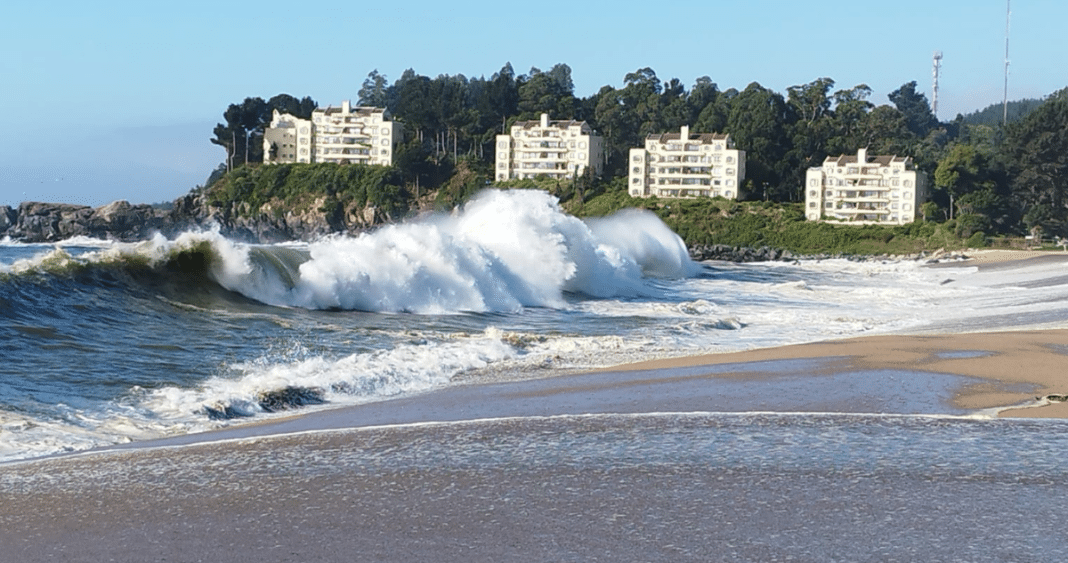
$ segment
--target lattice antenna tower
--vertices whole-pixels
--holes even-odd
[[[1003,125],[1007,123],[1007,105],[1008,91],[1009,69],[1010,62],[1009,57],[1009,38],[1011,11],[1011,0],[1007,0],[1006,26],[1005,39],[1004,81],[1003,110]]]
[[[932,100],[932,113],[937,120],[938,107],[939,75],[941,63],[943,56],[942,51],[935,51],[933,55],[933,68],[932,73],[933,77]]]

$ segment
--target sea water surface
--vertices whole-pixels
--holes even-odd
[[[633,210],[586,222],[565,214],[551,196],[537,191],[488,191],[456,212],[385,227],[356,237],[334,237],[307,244],[247,245],[206,230],[132,244],[79,239],[57,244],[0,243],[0,462],[205,430],[294,412],[381,400],[459,383],[548,376],[651,358],[731,351],[882,333],[965,331],[1068,326],[1068,291],[1063,264],[1040,263],[1023,269],[980,271],[972,265],[934,269],[918,261],[858,262],[835,260],[740,264],[691,262],[682,241],[652,214]]]

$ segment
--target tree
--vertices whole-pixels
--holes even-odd
[[[361,88],[358,93],[358,105],[365,106],[383,108],[387,108],[387,93],[389,85],[388,80],[375,69],[370,72],[364,81]]]
[[[779,201],[791,201],[797,199],[802,184],[798,181],[791,181],[792,173],[796,173],[796,163],[789,163],[786,158],[790,143],[787,131],[789,114],[786,103],[782,96],[754,82],[732,100],[727,122],[727,131],[734,139],[737,145],[746,151],[746,178],[752,187],[750,196]]]
[[[909,130],[915,135],[920,138],[926,137],[930,132],[938,126],[938,122],[932,111],[925,95],[916,91],[917,84],[915,80],[903,85],[888,95],[889,99],[904,116]]]
[[[548,72],[542,72],[536,68],[532,68],[529,75],[521,78],[518,84],[518,108],[520,112],[519,119],[533,120],[539,118],[542,113],[548,114],[555,119],[569,119],[573,117],[575,105],[571,75],[571,69],[565,64],[557,64]]]
[[[792,145],[788,160],[799,164],[801,170],[820,165],[827,156],[827,145],[834,132],[833,113],[831,109],[833,98],[829,93],[835,82],[829,78],[821,78],[808,84],[788,88],[787,103],[793,114],[789,133]],[[800,169],[796,175],[797,181],[802,181]]]
[[[1068,88],[1051,95],[1044,104],[1023,119],[1007,126],[1005,139],[1000,147],[1000,155],[1011,177],[1013,198],[1019,205],[1023,216],[1035,224],[1044,223],[1062,230],[1045,232],[1061,236],[1068,235],[1063,229],[1068,213]],[[1045,211],[1031,211],[1035,207],[1044,207]]]
[[[227,169],[232,169],[247,163],[263,162],[263,136],[272,119],[274,110],[293,115],[308,120],[318,104],[309,97],[299,99],[287,94],[280,94],[273,97],[267,102],[258,97],[248,97],[240,104],[230,104],[223,114],[225,124],[220,123],[215,126],[210,142],[224,148],[227,152],[226,165]]]
[[[868,99],[872,91],[866,84],[860,84],[850,89],[837,91],[833,94],[834,104],[834,113],[831,132],[827,144],[827,153],[831,155],[855,152],[858,148],[867,146],[867,139],[862,139],[862,132],[869,113],[874,106]]]

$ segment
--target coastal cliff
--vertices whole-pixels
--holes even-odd
[[[134,205],[124,201],[118,201],[96,208],[81,205],[37,202],[24,202],[16,208],[0,206],[0,237],[27,243],[55,242],[76,237],[84,237],[131,242],[151,238],[156,232],[170,237],[189,229],[216,227],[227,237],[248,242],[267,243],[294,240],[308,240],[334,233],[355,233],[391,221],[392,217],[372,206],[326,211],[324,205],[310,206],[302,210],[288,209],[269,203],[252,210],[248,203],[234,202],[225,206],[214,206],[202,194],[189,194],[175,201],[171,209],[162,209],[143,204]]]

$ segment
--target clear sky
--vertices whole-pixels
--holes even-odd
[[[173,200],[202,183],[224,157],[224,150],[208,141],[226,106],[253,95],[267,99],[279,93],[311,97],[323,106],[353,100],[368,73],[376,69],[393,83],[408,67],[430,78],[442,74],[489,77],[509,61],[518,74],[564,62],[571,67],[577,96],[589,96],[605,85],[622,87],[625,74],[650,66],[663,81],[678,77],[687,87],[707,75],[724,90],[755,82],[786,95],[786,88],[829,76],[838,89],[868,84],[875,104],[888,103],[887,94],[911,80],[931,99],[933,51],[943,50],[938,116],[945,121],[1003,100],[1006,6],[1003,0],[898,0],[893,2],[754,0],[678,0],[673,2],[589,1],[429,1],[318,3],[267,0],[156,2],[115,0],[10,2],[0,19],[0,105],[3,115],[0,143],[0,205],[16,205],[22,201],[58,201],[99,206],[120,198],[139,204]],[[1042,97],[1067,86],[1068,3],[1061,0],[1016,0],[1011,3],[1009,99]]]

